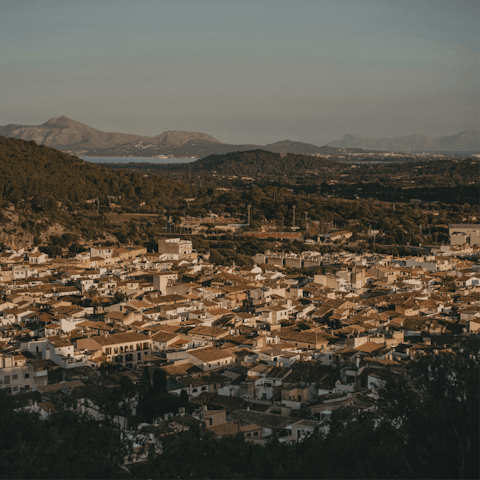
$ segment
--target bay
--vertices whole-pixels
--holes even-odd
[[[199,159],[197,158],[167,158],[145,157],[96,157],[80,156],[80,158],[87,162],[96,163],[116,163],[120,164],[137,163],[167,164],[176,164],[191,163]]]

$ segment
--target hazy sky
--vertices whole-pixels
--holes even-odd
[[[435,136],[450,135],[479,124],[479,39],[480,1],[471,0],[254,0],[0,0],[0,125],[11,123],[37,125],[62,114],[100,130],[155,135],[167,130],[198,131],[212,135],[224,143],[265,143],[288,139],[321,145],[350,133],[377,138],[422,133]]]

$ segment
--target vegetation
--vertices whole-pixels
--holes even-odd
[[[271,175],[275,176],[290,175],[298,175],[310,170],[318,171],[324,168],[338,169],[339,165],[332,161],[307,155],[282,154],[283,155],[262,150],[250,150],[252,151],[230,153],[223,155],[212,155],[191,164],[187,164],[183,167],[188,171],[198,172],[203,170],[214,171],[218,174],[245,176]]]
[[[347,423],[341,413],[334,414],[328,435],[318,432],[301,443],[288,445],[275,440],[264,446],[247,443],[242,435],[219,441],[209,438],[206,431],[193,428],[188,432],[164,439],[164,451],[160,456],[151,451],[147,461],[131,466],[125,471],[120,468],[130,448],[120,440],[120,433],[110,421],[103,424],[61,409],[46,420],[40,420],[35,414],[15,410],[13,399],[0,392],[0,429],[8,434],[0,436],[0,478],[298,478],[479,478],[479,384],[478,339],[470,347],[456,354],[448,353],[425,357],[416,364],[409,374],[388,380],[386,386],[380,393],[379,410],[374,413],[355,413]],[[143,384],[137,388],[152,391],[148,395],[165,395],[165,378],[154,372],[152,382],[146,372]],[[120,388],[124,396],[133,395],[135,388],[125,382]],[[115,401],[104,401],[112,415],[116,412],[110,408]]]
[[[79,253],[85,241],[97,241],[142,244],[152,249],[167,223],[171,231],[179,231],[183,216],[204,218],[211,212],[228,215],[237,221],[245,222],[247,206],[251,205],[251,230],[267,224],[276,231],[289,230],[293,223],[292,212],[295,205],[297,214],[296,224],[311,238],[332,228],[352,230],[355,243],[347,247],[355,251],[372,251],[397,252],[405,245],[433,244],[448,240],[446,224],[476,222],[480,216],[476,197],[472,161],[443,161],[403,164],[351,166],[304,155],[281,155],[260,150],[219,156],[214,155],[188,166],[182,165],[183,173],[174,175],[183,182],[145,170],[117,170],[90,164],[50,148],[19,140],[0,137],[0,163],[3,174],[0,180],[0,234],[3,239],[16,237],[40,246],[50,256]],[[203,237],[204,250],[209,250],[220,263],[250,264],[252,251],[281,248],[265,242],[261,244],[237,237],[225,237],[210,223],[207,237]],[[250,174],[255,178],[256,186],[237,177]],[[369,229],[379,230],[375,238],[366,235]],[[420,205],[409,203],[409,197],[423,200]],[[382,196],[395,202],[380,202]],[[294,245],[292,251],[301,251],[302,247]],[[224,191],[213,187],[228,186]],[[237,173],[229,176],[218,172]]]
[[[112,196],[119,200],[121,204],[127,206],[132,204],[136,207],[140,202],[156,200],[158,204],[163,204],[163,200],[191,194],[188,186],[158,176],[146,179],[142,174],[136,172],[112,171],[98,165],[94,165],[51,148],[39,146],[33,141],[27,142],[15,139],[9,139],[0,136],[0,166],[2,173],[0,180],[0,195],[5,199],[15,204],[24,199],[29,199],[33,211],[54,211],[63,205],[69,206],[92,200],[100,199],[100,205],[109,205]]]
[[[0,478],[12,479],[17,478],[116,478],[122,473],[120,467],[127,451],[122,444],[119,431],[106,424],[102,425],[95,421],[67,410],[62,410],[50,415],[47,420],[42,420],[35,414],[15,410],[14,398],[6,395],[0,389],[0,428],[3,433],[0,437]]]

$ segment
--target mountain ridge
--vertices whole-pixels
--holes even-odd
[[[130,143],[146,143],[165,145],[182,145],[194,141],[201,143],[222,143],[208,135],[197,132],[167,131],[153,137],[115,132],[104,132],[64,116],[52,118],[43,124],[36,126],[27,126],[11,124],[4,126],[0,126],[0,133],[8,138],[14,138],[28,141],[32,140],[39,144],[64,149],[61,147],[94,148],[106,148],[123,145]]]
[[[86,156],[194,157],[205,157],[209,155],[260,149],[276,153],[305,154],[309,155],[338,153],[342,150],[362,152],[369,151],[396,151],[427,152],[439,151],[452,152],[469,152],[480,151],[480,130],[467,130],[451,136],[435,137],[419,134],[398,137],[394,139],[388,138],[375,139],[347,133],[341,140],[333,141],[323,146],[289,140],[283,140],[266,145],[244,144],[236,145],[223,143],[212,136],[198,132],[176,131],[166,131],[154,136],[102,131],[64,116],[55,118],[51,118],[41,125],[26,125],[10,124],[0,127],[0,135],[28,141],[32,140],[39,144],[56,148],[71,154]]]
[[[412,152],[437,151],[463,151],[467,152],[480,151],[480,130],[465,130],[454,135],[448,136],[432,137],[422,134],[415,134],[393,138],[382,138],[378,139],[366,137],[362,137],[356,134],[347,134],[340,140],[330,142],[326,145],[336,148],[354,148],[384,150],[390,151],[401,150],[403,151],[408,149]]]
[[[104,132],[64,116],[56,118],[51,118],[43,124],[35,126],[11,124],[0,127],[0,134],[8,138],[14,138],[28,141],[32,140],[39,144],[55,148],[71,154],[87,156],[130,156],[153,157],[157,156],[184,157],[204,157],[214,154],[224,154],[232,152],[261,149],[277,153],[308,154],[324,154],[338,152],[335,148],[318,146],[306,143],[283,140],[266,146],[250,144],[233,145],[223,143],[211,136],[200,132],[172,131],[166,131],[154,136],[146,136],[113,132]]]

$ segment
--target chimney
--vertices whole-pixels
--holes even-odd
[[[360,366],[360,358],[358,355],[356,358],[356,364],[357,370]]]

